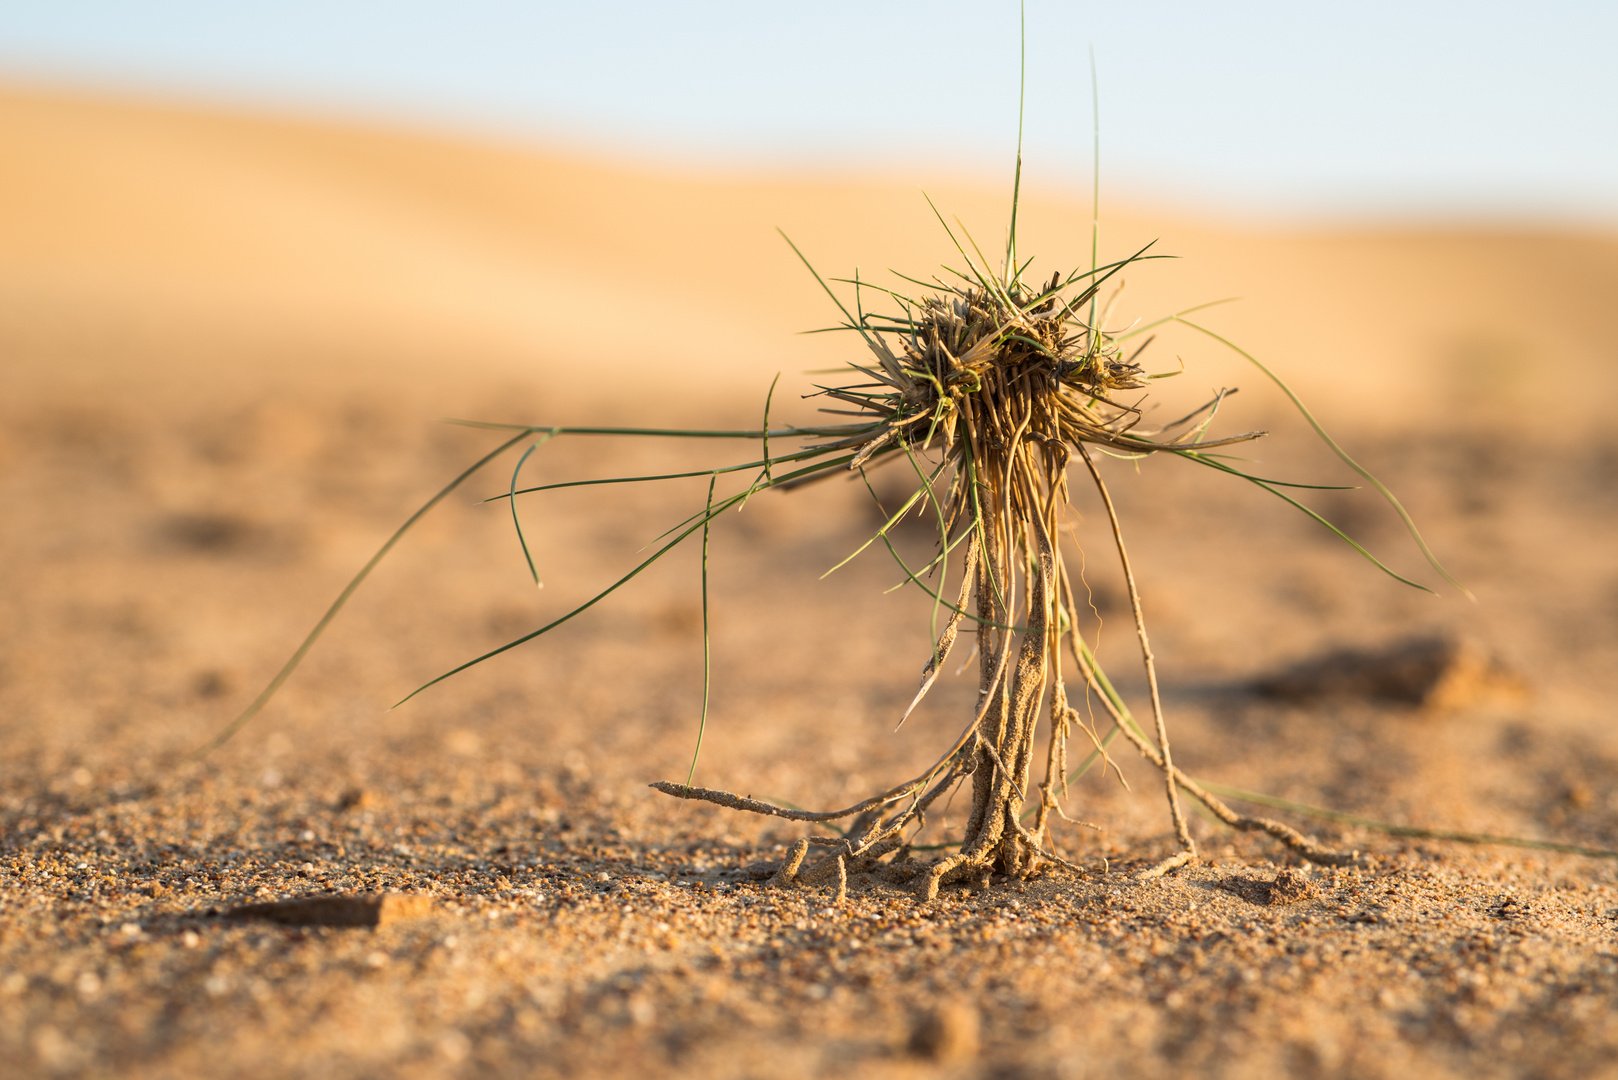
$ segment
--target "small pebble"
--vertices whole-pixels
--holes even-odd
[[[976,1057],[978,1052],[980,1020],[977,1011],[969,1005],[959,1002],[947,1002],[934,1007],[921,1016],[912,1030],[909,1042],[909,1050],[913,1055],[945,1065],[962,1063]]]

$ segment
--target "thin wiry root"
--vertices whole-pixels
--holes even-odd
[[[1344,866],[1353,864],[1360,859],[1360,852],[1338,852],[1321,845],[1288,826],[1272,819],[1246,817],[1238,814],[1222,801],[1185,775],[1178,767],[1171,766],[1176,783],[1201,802],[1224,823],[1240,831],[1261,831],[1280,841],[1306,861],[1325,866]],[[1163,768],[1163,761],[1154,748],[1126,723],[1120,723],[1119,728],[1144,756],[1159,768]]]
[[[1182,851],[1134,875],[1134,880],[1142,883],[1158,879],[1175,870],[1188,864],[1198,861],[1196,854],[1190,851]]]
[[[1019,835],[1032,851],[1048,861],[1063,868],[1088,877],[1090,872],[1084,867],[1054,854],[1041,844],[1037,838],[1019,823],[1015,824]]]
[[[1354,864],[1361,859],[1361,852],[1339,852],[1323,847],[1285,824],[1272,819],[1237,816],[1226,822],[1240,831],[1262,831],[1280,841],[1307,861],[1323,866],[1345,866]],[[1187,790],[1207,803],[1206,793],[1187,786]]]

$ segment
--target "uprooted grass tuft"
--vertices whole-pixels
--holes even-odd
[[[1140,404],[1119,399],[1150,384],[1138,358],[1095,314],[1100,289],[1113,275],[1146,255],[1144,250],[1116,263],[1028,285],[1011,241],[999,272],[990,272],[969,235],[949,230],[965,267],[916,296],[881,288],[899,312],[867,313],[859,297],[870,285],[854,277],[857,316],[836,302],[873,356],[868,364],[851,365],[849,382],[820,387],[828,412],[855,417],[855,431],[829,434],[812,448],[816,454],[847,454],[846,469],[862,473],[887,463],[911,470],[916,488],[877,533],[912,581],[931,594],[944,619],[905,720],[930,690],[967,619],[977,634],[979,692],[975,711],[957,739],[926,772],[879,795],[843,810],[815,813],[666,781],[653,786],[668,794],[802,821],[856,820],[841,837],[802,840],[776,873],[781,882],[796,878],[811,845],[833,848],[811,880],[878,868],[878,860],[903,848],[934,802],[971,778],[972,802],[958,851],[927,864],[905,856],[880,867],[885,876],[911,882],[927,898],[948,882],[998,873],[1020,877],[1038,858],[1064,863],[1047,845],[1051,815],[1064,817],[1068,738],[1077,723],[1103,760],[1112,735],[1121,732],[1163,773],[1169,813],[1182,854],[1157,868],[1167,870],[1196,856],[1178,795],[1184,788],[1230,826],[1266,831],[1314,862],[1339,863],[1351,858],[1320,847],[1281,823],[1239,816],[1174,766],[1146,624],[1121,528],[1094,452],[1137,457],[1168,452],[1242,475],[1208,450],[1261,437],[1256,431],[1210,441],[1205,433],[1225,394],[1173,423],[1147,431]],[[1081,461],[1106,511],[1129,594],[1151,701],[1153,734],[1143,732],[1099,669],[1078,628],[1083,625],[1060,537],[1070,502],[1069,465]],[[910,568],[887,541],[890,525],[912,511],[930,516],[937,528],[937,554],[924,566]],[[1098,697],[1114,719],[1114,731],[1100,739],[1080,721],[1063,675],[1063,647],[1070,652],[1085,691]],[[1047,733],[1043,778],[1032,806],[1029,787],[1041,717]],[[944,581],[956,550],[964,549],[956,599],[948,600]]]
[[[1114,333],[1100,301],[1103,286],[1124,268],[1153,256],[1145,248],[1114,264],[1098,265],[1094,235],[1089,269],[1030,282],[1015,247],[1022,150],[1018,158],[1006,248],[997,270],[963,229],[958,237],[934,207],[962,262],[930,282],[899,276],[912,295],[852,278],[854,313],[792,245],[845,317],[837,328],[860,336],[873,359],[847,368],[848,381],[818,388],[837,424],[771,429],[772,384],[761,429],[716,431],[474,423],[510,433],[506,441],[463,472],[413,515],[357,574],[262,693],[200,752],[222,745],[263,709],[378,562],[425,513],[495,458],[529,440],[504,493],[530,575],[540,580],[514,507],[518,496],[566,487],[708,478],[704,507],[663,534],[647,557],[597,594],[533,631],[441,674],[402,699],[565,624],[617,591],[686,540],[701,533],[704,678],[702,719],[687,781],[652,784],[666,794],[801,822],[852,821],[835,836],[805,836],[780,861],[754,868],[779,884],[835,882],[840,897],[852,872],[875,873],[929,898],[950,881],[1027,873],[1039,859],[1081,870],[1051,850],[1052,816],[1064,819],[1068,784],[1107,757],[1119,733],[1161,773],[1179,853],[1138,875],[1149,880],[1197,858],[1179,800],[1183,790],[1230,828],[1267,833],[1306,860],[1335,866],[1356,856],[1329,850],[1280,821],[1237,814],[1215,794],[1399,835],[1518,845],[1613,858],[1618,853],[1514,838],[1439,832],[1383,823],[1195,781],[1173,762],[1144,615],[1119,521],[1095,454],[1134,458],[1165,453],[1252,483],[1312,517],[1388,575],[1417,588],[1284,489],[1335,488],[1256,476],[1212,449],[1261,437],[1258,431],[1210,440],[1206,431],[1228,393],[1223,390],[1191,414],[1154,430],[1144,427],[1143,397],[1121,400],[1173,371],[1149,376],[1137,362],[1157,326],[1177,322],[1237,352],[1280,388],[1331,450],[1393,506],[1431,568],[1457,589],[1393,494],[1335,443],[1283,380],[1251,354],[1188,317],[1208,304]],[[906,576],[934,600],[934,646],[902,724],[932,688],[965,623],[977,634],[978,702],[962,731],[933,765],[916,777],[842,810],[816,812],[692,786],[709,701],[708,546],[712,523],[756,494],[883,467],[909,469],[916,486],[853,557],[880,540]],[[1070,504],[1069,467],[1080,462],[1106,514],[1131,604],[1152,711],[1150,731],[1135,719],[1078,629],[1084,624],[1060,537]],[[761,458],[714,469],[517,487],[524,464],[544,443],[564,435],[758,440]],[[914,858],[930,806],[971,779],[972,801],[963,837],[931,862]],[[937,527],[937,553],[921,567],[909,566],[890,540],[892,527],[911,513],[928,516]],[[1086,698],[1098,702],[1113,724],[1103,735],[1072,704],[1064,674],[1065,648]],[[1081,764],[1069,770],[1067,743],[1076,726],[1092,744]],[[1046,729],[1044,779],[1030,792],[1040,720]],[[740,492],[719,496],[720,478],[758,471]],[[884,315],[865,311],[864,291],[873,290],[898,308]],[[796,449],[772,456],[771,439],[807,439]],[[946,578],[956,564],[962,576],[951,601]],[[803,866],[814,847],[830,849],[814,867]]]
[[[666,532],[643,560],[607,587],[539,628],[446,672],[406,696],[551,631],[606,599],[686,540],[703,536],[703,610],[707,612],[707,537],[720,515],[762,492],[888,467],[915,477],[910,493],[859,550],[881,542],[910,581],[933,599],[935,634],[916,695],[899,720],[909,717],[933,686],[965,623],[977,636],[979,699],[961,732],[931,767],[901,784],[839,811],[810,811],[692,786],[696,759],[685,782],[651,785],[666,794],[805,823],[853,820],[835,836],[806,836],[782,860],[755,870],[778,881],[845,885],[853,873],[872,873],[932,897],[948,881],[1028,872],[1039,859],[1080,870],[1052,850],[1051,825],[1065,813],[1067,785],[1101,762],[1119,734],[1162,774],[1180,853],[1143,873],[1150,878],[1193,860],[1196,851],[1178,801],[1183,791],[1230,828],[1266,833],[1308,861],[1341,865],[1355,856],[1327,849],[1280,821],[1237,814],[1218,795],[1398,835],[1521,845],[1611,858],[1618,853],[1514,838],[1435,832],[1360,818],[1193,780],[1172,759],[1145,622],[1119,521],[1094,455],[1172,455],[1252,483],[1304,510],[1390,575],[1399,577],[1282,488],[1322,488],[1248,474],[1216,448],[1260,437],[1261,431],[1210,440],[1206,431],[1227,394],[1222,391],[1189,416],[1151,431],[1144,426],[1143,399],[1121,400],[1150,384],[1131,339],[1188,311],[1114,335],[1095,312],[1100,288],[1113,275],[1149,254],[1027,285],[1011,253],[993,275],[959,245],[964,268],[915,297],[883,288],[897,314],[867,313],[859,298],[870,284],[853,279],[858,315],[845,311],[843,329],[860,335],[873,358],[818,392],[844,423],[772,427],[769,396],[761,429],[720,431],[470,423],[507,433],[504,441],[434,495],[366,563],[262,693],[201,752],[221,745],[263,709],[378,562],[424,514],[496,457],[530,443],[496,501],[567,487],[707,478],[708,494],[699,510]],[[1061,541],[1073,464],[1082,468],[1107,516],[1128,590],[1151,698],[1151,727],[1137,721],[1078,629],[1085,623]],[[748,440],[761,443],[762,457],[712,469],[519,486],[522,467],[544,443],[564,436]],[[964,834],[931,861],[915,858],[930,807],[969,780],[973,797]],[[911,513],[926,514],[937,527],[937,552],[922,566],[910,566],[889,538],[894,525]],[[1070,661],[1079,693],[1098,703],[1113,725],[1104,733],[1080,718],[1063,671]],[[1067,744],[1076,727],[1091,746],[1084,760],[1069,769]],[[1044,778],[1030,789],[1040,722],[1046,731]],[[721,495],[718,482],[738,474],[747,481],[738,491]],[[512,514],[529,572],[538,577],[516,514]],[[825,858],[805,867],[812,848],[825,849]],[[961,579],[952,592],[946,578],[957,567]],[[708,695],[704,617],[704,705]]]

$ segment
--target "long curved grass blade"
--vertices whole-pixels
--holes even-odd
[[[856,289],[869,289],[884,293],[904,303],[914,306],[917,302],[906,295],[859,278],[834,278],[827,279],[833,282],[856,285]],[[902,322],[906,321],[897,316],[886,315],[878,313],[861,313],[861,322],[867,321],[871,319],[881,319],[894,322]],[[846,326],[838,329],[850,329]]]
[[[777,231],[814,277],[849,322],[850,328],[857,330],[873,350],[879,349],[877,343],[863,323],[857,322],[840,299],[787,234],[777,226]]]
[[[554,435],[553,431],[530,446],[522,455],[514,468],[509,486],[508,495],[513,525],[529,570],[536,587],[544,587],[524,536],[515,500],[516,486],[521,470],[528,459],[534,452]]]
[[[1302,512],[1329,530],[1387,575],[1402,583],[1425,592],[1434,593],[1432,589],[1399,574],[1387,566],[1351,537],[1313,509],[1271,486],[1269,482],[1200,455],[1182,452],[1180,456],[1248,481],[1278,497]]]
[[[763,461],[764,478],[767,482],[771,478],[772,461],[769,449],[769,419],[773,394],[778,384],[780,377],[779,371],[773,379],[766,397],[763,416],[762,456]]]
[[[1373,486],[1397,513],[1409,534],[1431,567],[1448,583],[1470,599],[1475,600],[1475,596],[1445,569],[1428,546],[1411,516],[1390,489],[1349,455],[1326,431],[1287,383],[1254,356],[1212,330],[1177,315],[1174,320],[1219,342],[1251,363],[1284,393],[1321,439],[1341,460]]]
[[[1016,160],[1014,174],[1014,183],[1008,234],[1004,275],[1008,286],[1015,284],[1021,273],[1017,266],[1016,243],[1017,217],[1019,204],[1026,89],[1026,0],[1020,4],[1020,25],[1019,99]]]
[[[684,540],[706,525],[709,519],[708,515],[700,515],[703,519],[685,530],[612,584],[558,618],[531,632],[467,661],[421,685],[394,704],[393,708],[397,708],[431,687],[457,674],[553,630],[592,607],[639,575]]]
[[[820,581],[825,579],[861,554],[901,520],[923,496],[923,489],[917,488],[897,511],[890,515],[876,532],[851,553],[820,576]],[[946,466],[941,464],[930,479],[936,479],[942,472]],[[881,502],[877,499],[877,506],[881,510]],[[867,489],[871,490],[867,479]],[[877,498],[872,491],[873,500]]]
[[[611,477],[588,480],[559,482],[518,489],[512,492],[499,494],[485,499],[485,503],[503,500],[515,495],[521,495],[569,488],[682,479],[740,472],[762,467],[767,464],[764,458],[731,466],[685,472],[622,477]],[[776,456],[767,463],[774,464],[810,459],[824,452],[821,448],[811,448],[794,454]]]
[[[705,526],[714,517],[740,502],[746,496],[745,492],[726,498],[709,511],[701,512],[686,520],[684,528],[675,537],[606,588],[564,614],[539,628],[465,662],[421,685],[393,705],[397,708],[431,687],[455,675],[538,637],[562,625],[595,605],[639,575],[679,544]],[[795,479],[836,466],[836,462],[818,464],[773,480],[769,487],[781,486]],[[677,526],[662,535],[667,536],[682,528]],[[520,441],[520,437],[511,441],[508,446]]]
[[[1098,274],[1124,268],[1136,262],[1159,260],[1178,260],[1179,256],[1167,254],[1144,254],[1145,247],[1141,251],[1114,262],[1089,269],[1076,268],[1066,276],[1055,289],[1044,291],[1036,296],[1036,300],[1045,299],[1082,279],[1093,277]],[[1155,239],[1152,244],[1147,245],[1148,249],[1155,244]],[[1122,335],[1111,335],[1118,338]]]
[[[711,525],[713,518],[713,502],[717,473],[710,481],[707,498],[707,510],[702,529],[701,578],[701,592],[703,639],[703,691],[698,733],[686,785],[691,786],[703,743],[710,704],[711,686],[711,640],[709,616],[709,579],[708,575]]]
[[[527,427],[476,461],[425,503],[399,527],[350,581],[283,666],[253,701],[228,725],[187,757],[195,759],[203,757],[224,744],[261,712],[275,694],[301,663],[312,647],[358,588],[385,556],[422,517],[484,466],[529,436],[547,429]]]
[[[924,668],[918,690],[894,727],[897,732],[925,698],[935,682],[955,642],[962,616],[958,613],[970,599],[972,576],[969,568],[977,556],[976,547],[976,534],[969,529],[966,534],[970,538],[966,556],[967,572],[963,574],[957,608],[940,633],[937,625],[936,612],[939,606],[936,602],[933,629],[934,650]]]
[[[762,439],[766,433],[756,429],[682,429],[595,427],[570,427],[540,424],[528,425],[457,418],[443,418],[442,422],[481,429],[518,431],[527,434],[543,431],[552,431],[557,435],[585,435],[639,437],[725,439]],[[789,427],[767,433],[772,437],[786,438],[835,432],[840,433],[840,428],[804,427]]]
[[[903,559],[886,535],[882,533],[881,538],[890,554],[906,576],[907,581],[899,584],[912,583],[919,587],[939,605],[978,624],[1010,632],[1025,632],[1029,630],[1029,626],[1003,623],[983,618],[975,613],[968,611],[944,598],[940,592],[930,587]],[[922,568],[921,573],[926,573],[939,561],[946,558],[952,550],[967,538],[967,533],[956,538],[951,547],[942,552]]]
[[[991,277],[989,280],[992,286],[992,290],[1008,308],[1017,309],[1018,305],[1012,299],[1009,293],[1009,283],[1003,283]],[[956,222],[962,232],[987,271],[989,262],[961,219],[957,215]]]
[[[939,528],[939,543],[941,552],[947,552],[952,549],[948,533],[952,525],[938,497],[934,482],[942,469],[930,476],[926,475],[911,446],[906,443],[904,450],[912,469],[926,493]],[[931,636],[936,641],[939,637],[938,619],[943,606],[935,600],[931,617]],[[940,417],[935,413],[923,446],[930,445],[939,425]],[[947,558],[941,562],[943,569],[938,591],[941,596],[947,583],[948,563]],[[970,580],[970,569],[963,572],[966,580]],[[973,558],[969,555],[967,560],[968,568]],[[963,594],[961,605],[966,602]]]
[[[818,462],[780,478],[774,479],[768,484],[749,492],[732,497],[733,501],[743,499],[752,491],[804,483],[828,475],[834,474],[840,467],[853,461],[853,455],[849,454],[828,460]],[[652,539],[649,543],[655,543],[696,521],[704,514],[699,511],[671,527]],[[726,508],[733,503],[727,501]]]
[[[1094,43],[1089,48],[1092,100],[1093,158],[1092,201],[1092,253],[1091,276],[1095,275],[1098,265],[1099,243],[1100,125],[1098,74]],[[1092,294],[1088,323],[1093,327],[1095,323],[1095,298]]]
[[[936,206],[924,190],[921,194],[932,210],[971,272],[969,276],[946,266],[945,269],[966,281],[974,282],[986,291],[1003,298],[1003,291],[991,277],[979,272],[976,266]]]
[[[1188,448],[1183,450],[1173,451],[1180,456],[1217,469],[1237,475],[1254,482],[1285,487],[1312,490],[1332,490],[1336,491],[1361,490],[1355,485],[1328,485],[1310,484],[1272,479],[1244,473],[1219,461],[1222,456],[1205,454],[1193,449]]]
[[[1236,302],[1241,297],[1227,297],[1217,300],[1205,302],[1146,323],[1137,325],[1114,335],[1115,340],[1124,341],[1161,326],[1175,321],[1188,314],[1229,303]]]
[[[1462,832],[1396,824],[1292,801],[1228,786],[1199,780],[1199,784],[1209,790],[1225,797],[1290,811],[1315,818],[1354,825],[1389,835],[1452,841],[1476,845],[1514,847],[1563,853],[1595,858],[1618,858],[1618,850],[1599,848],[1526,838]]]
[[[969,444],[965,449],[964,463],[967,473],[968,490],[971,496],[972,514],[972,525],[979,535],[979,542],[986,551],[988,547],[988,538],[984,523],[983,507],[979,492],[979,477],[977,463]],[[1002,584],[995,573],[991,562],[989,566],[988,578],[995,600],[999,605],[999,610],[1010,611],[1009,602],[1002,588]]]
[[[1158,242],[1154,238],[1134,254],[1109,266],[1104,273],[1092,280],[1079,300],[1089,299],[1093,305],[1090,320],[1094,320],[1094,301],[1102,285],[1112,277],[1133,263],[1155,257],[1146,255],[1147,251]]]
[[[778,372],[773,379],[766,396],[763,413],[762,470],[760,477],[755,480],[748,493],[748,498],[754,492],[768,486],[772,475],[772,460],[769,447],[770,414],[774,391],[779,383],[780,373]],[[707,533],[705,529],[704,538],[704,551],[707,545]],[[747,501],[745,497],[738,511],[746,506]],[[710,504],[712,497],[712,483],[709,496]],[[706,557],[704,563],[704,575],[706,575]]]

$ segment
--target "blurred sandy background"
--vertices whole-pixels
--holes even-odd
[[[702,491],[555,498],[528,518],[548,588],[529,585],[503,510],[473,503],[506,483],[498,465],[398,551],[264,717],[206,764],[177,760],[244,705],[387,531],[492,440],[437,419],[752,425],[778,371],[777,414],[803,418],[804,371],[847,360],[849,340],[794,333],[835,321],[830,304],[774,230],[781,226],[826,275],[926,272],[952,253],[915,184],[989,246],[1001,243],[1009,199],[998,186],[896,174],[833,179],[640,166],[496,141],[72,93],[16,82],[0,87],[0,598],[0,876],[0,1044],[26,1074],[145,1075],[935,1075],[1597,1075],[1615,1062],[1612,863],[1399,840],[1330,826],[1321,835],[1376,855],[1293,909],[1259,906],[1218,885],[1246,871],[1274,877],[1279,851],[1197,822],[1213,862],[1152,893],[1131,892],[1118,869],[1167,849],[1151,781],[1126,762],[1137,793],[1087,779],[1078,813],[1105,828],[1060,837],[1078,857],[1113,868],[1084,882],[1050,873],[1017,897],[960,895],[931,913],[877,887],[835,912],[822,896],[775,896],[719,876],[798,834],[647,796],[644,781],[684,775],[701,685],[694,560],[686,554],[553,640],[503,658],[391,714],[382,709],[426,677],[531,627],[623,565]],[[1116,324],[1237,295],[1204,320],[1283,372],[1348,446],[1393,483],[1478,604],[1398,587],[1269,497],[1158,463],[1116,471],[1185,760],[1195,774],[1401,822],[1617,846],[1618,567],[1613,564],[1618,237],[1578,227],[1289,228],[1201,220],[1108,200],[1103,259],[1146,244],[1179,257],[1130,270]],[[970,694],[958,685],[897,736],[889,728],[927,649],[925,611],[886,589],[894,571],[869,557],[823,586],[814,580],[873,525],[860,491],[833,485],[755,504],[716,537],[716,703],[699,779],[813,805],[856,799],[929,754]],[[1297,705],[1255,696],[1251,682],[1340,647],[1389,648],[1420,632],[1453,636],[1497,658],[1527,692],[1478,692],[1441,715],[1356,695]],[[1174,401],[1240,385],[1223,426],[1273,428],[1262,468],[1291,477],[1342,476],[1260,377],[1214,343],[1180,330],[1151,347]],[[242,900],[381,888],[436,894],[437,915],[413,929],[293,931],[223,924],[216,912]],[[1020,244],[1048,271],[1088,259],[1089,207],[1027,175]],[[548,478],[711,462],[711,450],[579,443],[546,449],[531,468]],[[1398,568],[1430,579],[1389,515],[1363,494],[1318,500]],[[1126,635],[1115,620],[1105,658],[1134,687]],[[1124,617],[1096,566],[1101,613]],[[927,1023],[959,1034],[934,1047]]]

